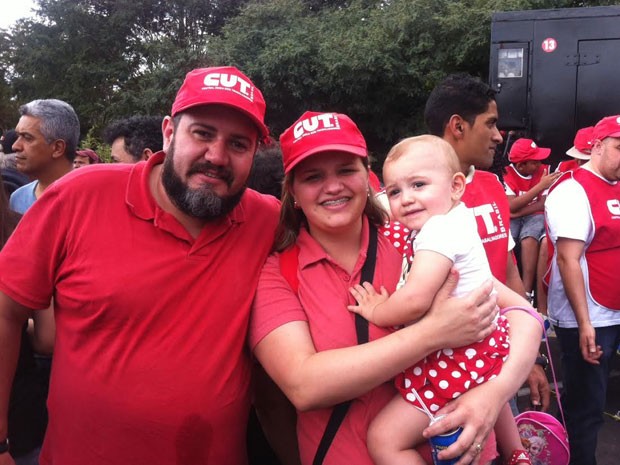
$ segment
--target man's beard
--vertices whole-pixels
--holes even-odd
[[[163,186],[168,196],[175,206],[184,213],[190,216],[206,220],[213,220],[225,216],[237,206],[241,199],[245,190],[244,185],[239,192],[221,198],[206,185],[199,189],[191,189],[181,179],[174,169],[174,141],[173,139],[163,164],[162,175]],[[204,173],[208,170],[214,172],[230,186],[233,180],[233,174],[229,169],[217,166],[207,161],[202,161],[194,164],[186,175],[190,175],[196,173]]]

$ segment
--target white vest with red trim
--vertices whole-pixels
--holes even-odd
[[[620,275],[616,268],[620,262],[620,183],[610,184],[589,170],[580,168],[574,171],[563,174],[550,189],[550,193],[559,185],[568,179],[573,179],[582,187],[588,203],[590,217],[585,220],[590,222],[591,233],[585,243],[585,253],[580,262],[586,288],[586,295],[591,318],[593,313],[602,316],[602,320],[597,317],[598,322],[613,324],[620,324],[620,317],[616,320],[620,306]],[[556,301],[558,294],[554,287],[561,288],[566,299],[557,267],[555,252],[552,246],[548,255],[553,257],[550,270],[549,311],[553,312],[555,307],[560,307],[562,303]],[[558,323],[563,327],[570,327],[575,325],[563,325],[561,318]],[[570,215],[570,205],[565,210]]]
[[[504,174],[504,183],[518,196],[523,195],[539,183],[543,176],[549,174],[549,165],[542,164],[536,172],[532,176],[525,177],[518,173],[518,172],[513,164],[506,166]],[[528,205],[535,203],[544,194],[542,193],[530,201]]]
[[[504,189],[496,175],[488,172],[475,170],[472,180],[466,186],[465,192],[461,200],[469,208],[473,210],[477,222],[478,232],[483,244],[492,273],[501,283],[506,283],[506,270],[508,255],[509,240],[510,210]]]

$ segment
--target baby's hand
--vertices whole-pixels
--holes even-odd
[[[377,293],[371,283],[365,282],[362,285],[358,284],[351,288],[350,287],[350,292],[359,304],[355,305],[351,305],[347,307],[349,311],[359,314],[369,321],[373,322],[375,309],[381,304],[388,300],[389,295],[387,290],[382,285],[381,290],[381,294]]]

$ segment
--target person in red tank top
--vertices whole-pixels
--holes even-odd
[[[577,169],[589,160],[591,155],[593,126],[589,126],[578,130],[574,139],[574,145],[565,152],[572,158],[568,160],[561,161],[556,168],[556,172],[562,173]],[[550,264],[550,260],[548,254],[548,247],[547,240],[541,240],[539,246],[539,253],[536,272],[536,301],[539,312],[546,315],[547,313],[547,290],[543,279]]]
[[[543,214],[546,191],[560,174],[558,173],[549,174],[549,165],[542,164],[542,160],[546,159],[550,155],[551,149],[539,147],[532,139],[522,138],[515,141],[510,150],[509,155],[510,165],[505,168],[504,179],[506,193],[510,207],[510,229],[514,239],[520,246],[521,275],[528,298],[532,299],[539,252],[539,244],[544,235],[544,218]]]
[[[509,230],[510,211],[503,187],[498,178],[493,174],[482,170],[491,168],[497,147],[503,140],[496,125],[498,120],[498,110],[493,89],[478,79],[463,73],[458,73],[447,77],[437,85],[431,93],[425,106],[424,119],[430,133],[446,140],[454,149],[461,165],[461,172],[467,176],[466,190],[462,200],[468,208],[473,209],[478,223],[478,228],[493,275],[500,281],[519,294],[526,295],[511,251],[514,245]],[[535,364],[527,379],[530,390],[530,402],[546,411],[550,400],[550,388],[543,368]],[[506,438],[497,437],[502,454],[509,454],[501,446],[507,443]],[[513,354],[519,353],[519,349],[514,349]]]
[[[620,253],[620,153],[620,115],[605,117],[593,129],[591,160],[572,173],[567,173],[551,188],[545,209],[550,242],[549,251],[553,258],[549,274],[549,318],[555,329],[562,352],[564,392],[562,397],[567,429],[570,439],[571,464],[596,465],[597,434],[603,423],[603,412],[613,357],[620,341],[620,281],[616,269]]]

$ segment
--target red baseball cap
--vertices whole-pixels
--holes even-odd
[[[616,115],[602,118],[594,127],[592,140],[602,140],[608,137],[620,137],[620,115]]]
[[[551,149],[539,147],[532,139],[522,138],[515,141],[510,150],[509,157],[510,162],[515,163],[532,160],[541,160],[545,159],[550,155]]]
[[[592,136],[594,127],[590,126],[590,127],[583,128],[577,131],[574,140],[574,146],[567,150],[566,154],[574,158],[584,160],[589,160],[591,156],[592,142]]]
[[[87,157],[91,160],[90,163],[93,164],[100,163],[101,160],[95,151],[91,149],[81,149],[83,150],[78,150],[76,151],[76,155]]]
[[[305,112],[293,125],[284,131],[280,137],[280,143],[283,156],[284,171],[288,174],[297,164],[314,154],[329,151],[336,151],[349,153],[367,159],[367,149],[365,139],[356,125],[347,115],[336,113]]]
[[[235,67],[211,67],[195,69],[187,74],[183,83],[177,94],[172,106],[171,117],[192,107],[213,104],[219,104],[232,107],[247,115],[257,126],[263,139],[269,138],[269,130],[264,121],[266,105],[261,91],[253,84],[251,80]]]

